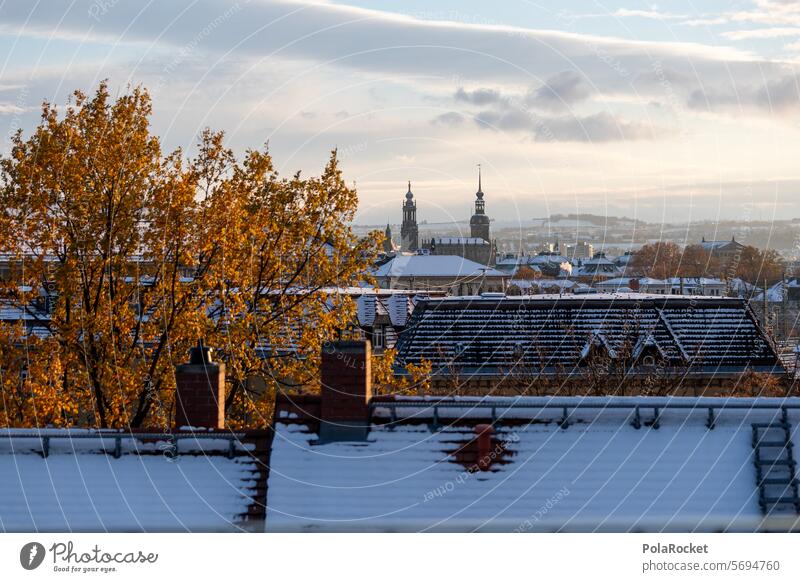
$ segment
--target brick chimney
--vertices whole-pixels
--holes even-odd
[[[640,282],[638,278],[631,278],[629,281],[629,285],[628,285],[631,290],[638,292],[640,289]]]
[[[344,341],[328,342],[323,345],[321,367],[321,384],[320,440],[327,442],[334,441],[363,440],[367,436],[369,421],[369,402],[372,396],[371,377],[371,346],[369,341]]]
[[[493,438],[493,427],[489,424],[478,424],[474,430],[478,456],[477,465],[478,469],[482,471],[488,471],[492,465],[494,453],[492,450]]]
[[[212,348],[203,346],[201,341],[189,351],[189,363],[176,366],[176,403],[175,428],[186,426],[221,429],[225,428],[224,419],[225,387],[225,365],[212,361]]]

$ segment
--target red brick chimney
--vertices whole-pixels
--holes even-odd
[[[482,471],[488,471],[494,459],[492,455],[496,454],[492,451],[493,433],[493,427],[489,424],[480,424],[475,427],[474,431],[476,435],[477,449],[478,456],[477,467]]]
[[[361,440],[366,437],[369,419],[369,402],[372,396],[371,375],[371,346],[369,341],[344,341],[328,342],[323,345],[321,367],[321,388],[320,437],[322,441],[341,440]]]
[[[640,289],[640,282],[638,278],[631,278],[628,285],[631,290],[638,292]]]
[[[176,404],[175,427],[180,428],[186,426],[221,429],[225,428],[224,419],[225,387],[225,367],[223,363],[212,362],[212,348],[206,347],[199,341],[196,347],[191,348],[189,362],[176,367]]]

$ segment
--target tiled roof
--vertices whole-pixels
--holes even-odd
[[[775,409],[715,410],[713,429],[708,426],[707,406],[723,404],[727,399],[689,399],[619,398],[495,399],[449,399],[450,407],[440,407],[434,417],[431,400],[409,398],[402,401],[412,407],[394,408],[377,402],[366,441],[319,444],[314,422],[279,414],[271,457],[267,517],[267,531],[366,531],[477,530],[500,531],[753,531],[763,526],[753,457],[751,422],[773,422],[779,414],[778,406],[798,399],[738,399],[743,406],[773,402]],[[473,438],[476,422],[490,422],[488,405],[496,405],[495,438],[501,452],[487,471],[470,471],[459,461],[456,451]],[[639,429],[632,425],[633,403],[649,406],[685,402],[689,409],[662,409],[656,425],[652,424],[653,409],[643,410]],[[561,423],[561,405],[597,404],[595,409],[570,409],[569,425]],[[800,419],[795,408],[786,417],[793,428]],[[797,514],[770,517],[796,523]],[[795,430],[794,445],[800,444]],[[536,408],[546,403],[553,408]]]
[[[39,430],[6,429],[0,432],[0,531],[218,531],[241,530],[265,480],[261,473],[261,465],[254,455],[254,445],[236,442],[236,456],[228,457],[228,439],[180,439],[178,454],[172,458],[167,456],[171,444],[167,434],[159,442],[121,439],[119,457],[114,458],[115,440],[111,436],[102,439],[86,437],[88,431],[51,429]],[[43,439],[25,435],[52,436],[47,444],[48,456],[43,456]]]
[[[614,347],[634,344],[643,336],[652,336],[673,365],[691,364],[690,373],[721,375],[739,373],[747,369],[776,372],[783,371],[773,347],[761,330],[746,303],[740,299],[690,298],[646,294],[598,294],[575,296],[532,296],[497,298],[452,298],[420,301],[398,344],[398,360],[403,363],[418,363],[424,359],[432,362],[436,374],[454,367],[471,374],[502,375],[520,365],[545,373],[557,370],[576,372],[580,365],[582,352],[595,333],[602,333]]]
[[[376,316],[385,315],[389,317],[392,326],[401,328],[405,326],[413,310],[417,299],[417,295],[395,293],[383,296],[371,293],[359,296],[356,301],[359,324],[366,327],[371,327],[375,320]]]

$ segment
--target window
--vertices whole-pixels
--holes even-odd
[[[642,358],[642,365],[644,366],[651,367],[655,365],[655,358],[651,355],[647,355]]]
[[[373,331],[372,337],[373,343],[373,347],[378,348],[382,348],[384,345],[384,327],[376,327]]]

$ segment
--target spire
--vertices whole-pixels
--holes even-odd
[[[411,190],[411,183],[409,179],[408,184],[408,189],[406,195],[405,194],[406,199],[410,201],[413,197],[413,194]]]
[[[481,165],[480,163],[476,166],[478,166],[479,179],[478,186],[478,192],[482,192],[481,181]]]

